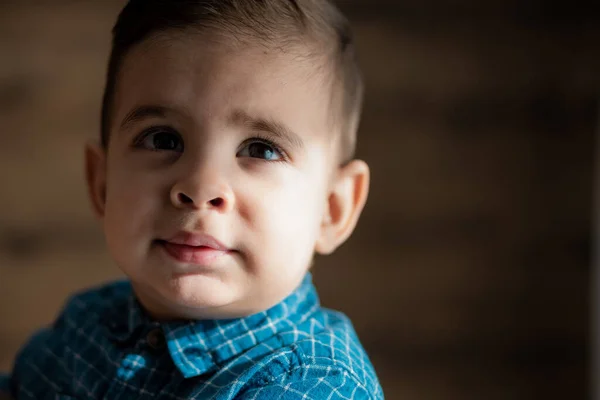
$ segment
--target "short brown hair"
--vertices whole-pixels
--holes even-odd
[[[153,35],[166,31],[193,28],[216,30],[227,34],[235,40],[258,40],[268,45],[289,47],[308,41],[317,48],[318,55],[324,56],[329,66],[329,74],[332,90],[332,113],[336,116],[341,132],[341,157],[345,162],[353,157],[356,144],[356,133],[362,107],[363,84],[356,58],[352,34],[348,21],[329,0],[130,0],[121,12],[113,29],[113,39],[102,106],[101,123],[101,140],[104,147],[108,146],[112,105],[118,72],[125,56],[131,48]]]

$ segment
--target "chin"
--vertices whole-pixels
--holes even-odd
[[[201,313],[206,312],[211,309],[222,309],[235,302],[238,298],[236,290],[218,279],[204,276],[192,275],[174,277],[168,284],[163,284],[155,290],[160,293],[164,302],[173,305],[175,308],[185,310],[185,314],[195,314],[194,311]]]

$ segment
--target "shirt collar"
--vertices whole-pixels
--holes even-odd
[[[174,363],[184,377],[188,378],[200,375],[215,369],[228,360],[280,333],[291,329],[314,313],[320,306],[318,297],[312,281],[312,275],[308,273],[296,290],[282,301],[266,311],[242,318],[222,320],[182,321],[159,324],[165,335],[168,350]],[[131,290],[126,302],[127,312],[123,314],[124,318],[109,325],[109,335],[117,341],[124,342],[138,336],[141,331],[152,325],[157,326],[143,310]]]
[[[103,323],[107,330],[107,334],[109,338],[115,341],[123,343],[133,339],[142,328],[152,323],[151,319],[147,315],[137,300],[129,282],[123,281],[119,282],[123,290],[118,292],[120,296],[115,296],[110,304],[105,311],[103,317]],[[115,310],[124,310],[124,312],[119,312],[115,313]]]

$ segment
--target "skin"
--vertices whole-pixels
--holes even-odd
[[[108,149],[91,142],[86,148],[86,172],[90,197],[96,214],[101,222],[110,255],[131,281],[136,295],[146,310],[157,319],[219,319],[246,316],[272,307],[294,291],[309,268],[314,253],[330,254],[351,235],[366,201],[369,182],[369,168],[363,161],[355,160],[342,166],[338,165],[339,135],[329,116],[330,91],[309,60],[302,61],[294,54],[252,45],[236,46],[213,40],[204,33],[174,32],[146,40],[131,50],[125,58],[117,82]],[[169,255],[161,244],[181,231],[212,236],[228,248],[227,252],[206,263],[183,262]],[[259,119],[273,122],[291,132],[292,140],[276,133],[267,125],[255,122]],[[133,110],[142,106],[152,106],[154,110],[126,123]]]

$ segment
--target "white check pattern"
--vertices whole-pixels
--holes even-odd
[[[203,321],[188,321],[160,324],[150,319],[141,308],[127,282],[117,282],[79,294],[71,298],[54,325],[36,334],[18,354],[12,375],[0,383],[16,399],[204,399],[225,400],[310,399],[361,399],[376,400],[383,399],[383,393],[373,368],[349,320],[342,314],[321,307],[309,273],[299,288],[281,303],[266,311],[242,319]]]

